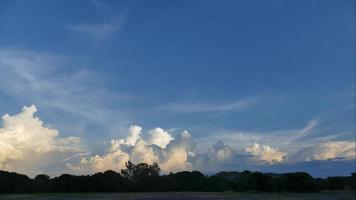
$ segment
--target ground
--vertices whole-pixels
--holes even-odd
[[[284,193],[272,194],[268,193],[235,193],[231,192],[225,193],[194,193],[183,192],[175,193],[177,192],[163,193],[98,193],[60,194],[30,194],[0,195],[0,200],[62,200],[132,200],[261,200],[323,200],[352,200],[356,199],[356,191],[341,191],[339,192],[333,192],[311,193],[306,194]]]

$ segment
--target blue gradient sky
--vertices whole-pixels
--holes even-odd
[[[351,0],[285,0],[213,1],[208,0],[180,1],[82,1],[61,0],[10,1],[2,0],[0,7],[0,61],[0,114],[17,114],[23,106],[36,105],[39,118],[46,124],[59,130],[62,136],[79,136],[87,146],[90,153],[103,153],[109,141],[113,138],[125,137],[129,126],[134,123],[148,130],[159,127],[174,133],[187,129],[197,143],[196,152],[203,152],[218,140],[222,140],[233,149],[242,149],[254,142],[249,138],[257,135],[263,138],[274,138],[277,133],[293,134],[316,122],[306,134],[296,139],[298,144],[342,141],[355,142],[355,2]],[[246,168],[277,171],[306,170],[319,176],[348,174],[355,169],[355,163],[345,160],[300,162],[292,164],[262,165],[228,163],[217,169],[239,169]],[[274,139],[267,139],[266,145],[282,149],[289,149]],[[14,71],[14,63],[5,62],[10,56],[20,67]],[[32,78],[23,81],[17,76],[25,74]],[[26,68],[27,59],[34,62]],[[263,143],[263,139],[258,139],[257,143]]]

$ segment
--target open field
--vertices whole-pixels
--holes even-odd
[[[312,193],[305,194],[285,193],[273,194],[269,193],[199,193],[191,192],[193,193],[186,192],[154,193],[98,193],[60,194],[24,194],[4,195],[0,195],[0,200],[36,200],[98,200],[166,200],[226,200],[224,199],[233,200],[261,200],[259,199],[268,200],[352,200],[356,199],[356,195],[355,191],[341,191],[339,192],[334,192]]]

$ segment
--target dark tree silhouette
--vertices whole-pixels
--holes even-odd
[[[129,161],[125,163],[126,169],[122,169],[121,172],[122,175],[132,180],[135,174],[134,175],[135,171],[135,167],[137,167],[130,161]]]
[[[311,192],[316,190],[316,186],[314,181],[313,179],[308,173],[304,172],[297,172],[295,173],[289,173],[285,174],[286,188],[287,191],[296,192],[303,192],[307,191],[308,193],[309,191]]]
[[[66,174],[61,175],[52,179],[48,176],[43,174],[37,176],[33,179],[28,178],[27,176],[11,172],[0,171],[0,193],[50,192],[148,192],[171,191],[206,191],[210,192],[231,191],[252,191],[275,192],[316,192],[326,190],[356,189],[356,173],[352,173],[350,177],[329,177],[325,179],[319,178],[314,178],[307,173],[303,172],[289,173],[280,174],[274,173],[266,173],[246,171],[240,172],[221,172],[215,175],[207,176],[197,171],[190,172],[186,171],[160,176],[160,168],[156,162],[151,165],[144,163],[135,164],[130,161],[126,163],[126,169],[121,170],[121,174],[111,170],[84,176],[77,176]]]
[[[41,175],[37,175],[34,179],[33,181],[34,183],[34,190],[37,192],[44,192],[48,191],[47,185],[48,187],[48,182],[50,181],[50,177],[49,176],[44,174],[39,174]]]
[[[18,193],[29,192],[33,191],[33,187],[31,179],[30,180],[27,176],[11,172],[0,171],[0,193]]]
[[[348,183],[350,187],[350,189],[356,190],[356,173],[352,173],[352,176],[350,178]]]
[[[149,165],[145,163],[140,163],[136,165],[134,164],[130,161],[129,161],[125,164],[126,168],[126,169],[121,170],[121,174],[131,180],[139,180],[145,177],[150,176],[159,176],[160,170],[160,169],[157,163],[153,163],[152,165]]]

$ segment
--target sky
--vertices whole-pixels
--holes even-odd
[[[100,0],[36,0],[32,1],[2,0],[0,4],[0,117],[0,170],[16,171],[31,176],[42,172],[53,176],[63,173],[88,174],[110,169],[120,170],[128,160],[135,162],[157,162],[161,167],[163,173],[198,170],[207,174],[230,170],[254,170],[266,172],[305,171],[316,177],[348,175],[355,170],[355,0],[238,0],[149,1],[141,0],[108,1]]]

